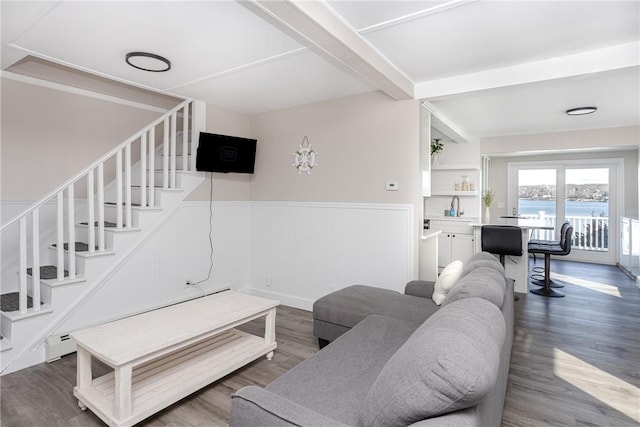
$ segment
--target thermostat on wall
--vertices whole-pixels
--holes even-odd
[[[388,181],[386,184],[386,190],[389,191],[397,191],[398,189],[398,182],[392,181]]]

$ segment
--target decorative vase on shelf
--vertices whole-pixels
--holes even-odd
[[[490,208],[489,206],[485,206],[484,215],[484,222],[485,224],[489,224],[491,223],[490,212]]]
[[[439,161],[438,156],[437,154],[433,154],[431,158],[432,162],[432,166],[439,166]]]

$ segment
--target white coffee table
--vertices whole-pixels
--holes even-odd
[[[201,388],[264,355],[270,360],[277,345],[275,339],[275,320],[277,301],[229,291],[218,293],[69,334],[77,345],[77,385],[73,390],[81,409],[89,408],[109,426],[131,426]],[[239,331],[235,327],[263,316],[265,317],[265,336],[261,337]],[[113,372],[93,380],[91,364],[92,356],[114,368]]]

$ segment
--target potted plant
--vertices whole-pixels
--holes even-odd
[[[431,142],[430,147],[430,151],[433,165],[437,165],[438,163],[438,159],[437,154],[443,150],[444,146],[444,145],[441,141],[441,139],[433,139]]]
[[[483,204],[485,208],[485,223],[490,223],[490,206],[492,203],[494,199],[495,194],[493,190],[489,189],[487,189],[482,195],[481,199]]]

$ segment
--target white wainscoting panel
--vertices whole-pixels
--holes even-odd
[[[309,310],[315,300],[333,291],[354,284],[365,284],[402,292],[406,283],[412,279],[414,264],[413,205],[393,204],[381,204],[252,202],[250,214],[250,256],[251,274],[248,292],[280,299],[283,304]]]

